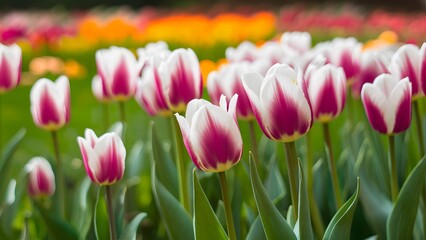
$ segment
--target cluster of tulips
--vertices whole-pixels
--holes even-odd
[[[202,99],[204,87],[198,58],[192,49],[170,49],[165,42],[151,43],[137,50],[137,56],[126,48],[114,47],[98,50],[96,56],[97,75],[92,79],[92,91],[97,100],[104,104],[119,103],[121,124],[99,137],[90,129],[86,129],[84,136],[77,139],[86,172],[92,182],[105,187],[111,239],[128,237],[123,229],[119,236],[116,223],[113,185],[123,178],[126,166],[126,151],[125,142],[126,120],[125,103],[133,98],[149,115],[172,120],[175,133],[176,169],[179,197],[176,201],[170,200],[173,196],[162,184],[155,165],[152,170],[152,191],[169,238],[192,237],[236,240],[241,236],[234,223],[232,196],[227,178],[234,179],[244,167],[227,174],[242,158],[244,151],[250,150],[250,176],[256,208],[251,214],[258,212],[260,221],[253,221],[252,226],[263,226],[256,230],[260,235],[247,234],[254,239],[258,236],[274,239],[347,239],[350,235],[350,227],[358,198],[362,193],[358,181],[356,191],[350,199],[343,193],[330,132],[331,124],[344,110],[346,103],[360,97],[372,128],[389,139],[388,179],[382,179],[389,184],[393,209],[387,220],[387,234],[388,239],[411,238],[418,208],[425,214],[425,197],[419,206],[426,168],[425,160],[419,161],[406,183],[415,184],[420,190],[413,192],[409,211],[415,216],[408,224],[399,224],[404,215],[395,215],[406,202],[398,203],[401,197],[395,149],[395,136],[411,127],[412,105],[416,115],[420,156],[425,154],[420,108],[418,104],[426,91],[426,43],[420,48],[414,45],[385,45],[372,49],[363,49],[363,44],[352,38],[338,38],[312,46],[310,33],[304,32],[287,32],[277,41],[267,41],[261,47],[247,41],[225,51],[227,62],[208,75],[206,86],[210,101]],[[67,220],[66,199],[67,191],[58,142],[58,131],[70,121],[70,82],[66,76],[61,76],[54,82],[45,78],[36,81],[30,92],[31,113],[36,126],[52,134],[56,160],[53,170],[49,161],[41,157],[33,157],[26,166],[28,177],[28,194],[39,204],[54,195],[59,218]],[[315,121],[323,127],[329,174],[333,198],[329,199],[337,212],[324,231],[324,221],[314,197],[313,174],[313,162],[300,156],[296,143],[309,132]],[[259,150],[256,122],[265,136],[274,142],[284,142],[290,202],[285,220],[260,180],[265,170],[265,156]],[[183,146],[196,167],[203,172],[217,173],[219,177],[227,232],[223,228],[198,182],[198,175],[204,176],[202,172],[194,172],[192,192],[188,187],[188,170]],[[11,90],[19,84],[21,71],[21,49],[16,45],[0,45],[0,93]],[[249,122],[251,142],[243,142],[239,126],[240,122]],[[193,213],[193,230],[181,236],[180,227],[186,229],[189,213]],[[158,147],[152,139],[152,148],[155,162],[163,161],[156,152]],[[170,212],[172,205],[177,203],[178,212]],[[361,179],[361,185],[370,183]],[[40,208],[50,208],[47,204]]]

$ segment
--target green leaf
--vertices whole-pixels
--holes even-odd
[[[131,179],[129,178],[139,177],[140,174],[142,170],[144,163],[144,145],[142,141],[137,141],[133,146],[128,157],[126,161],[126,170],[125,175],[126,173],[126,178],[124,179]]]
[[[156,166],[156,176],[160,182],[164,185],[171,194],[177,198],[179,196],[177,171],[176,167],[174,163],[171,159],[169,154],[166,154],[166,151],[161,147],[161,143],[158,138],[155,129],[153,122],[152,125],[152,156]]]
[[[266,240],[266,238],[265,233],[263,229],[262,224],[260,217],[257,217],[251,226],[247,235],[246,240]]]
[[[118,193],[113,201],[114,205],[114,212],[115,220],[116,232],[117,236],[121,236],[124,225],[125,204],[125,199],[127,191],[127,187],[125,185],[121,185],[119,190]]]
[[[357,180],[357,187],[355,192],[343,205],[337,212],[332,219],[329,224],[325,232],[323,239],[331,240],[350,239],[350,234],[353,216],[356,208],[357,203],[359,196],[360,186],[359,181],[359,177]]]
[[[195,239],[203,240],[204,239],[227,239],[227,235],[218,219],[215,214],[197,178],[195,168],[193,174],[194,201],[194,217],[193,222],[195,234]]]
[[[424,181],[426,173],[426,157],[423,157],[422,159],[413,170],[406,180],[399,194],[393,209],[387,221],[387,238],[391,240],[394,239],[411,239],[413,236],[413,228],[416,218],[419,202],[420,194],[423,188]]]
[[[253,161],[252,155],[250,155],[250,170],[251,182],[256,203],[265,233],[266,237],[269,239],[297,239],[297,238],[292,229],[284,218],[280,213],[271,200],[268,195],[260,179],[255,165]]]
[[[22,141],[26,133],[26,129],[22,128],[13,136],[5,146],[2,151],[2,153],[0,159],[0,175],[3,179],[8,176],[8,170],[10,163],[9,159],[10,160],[12,156],[17,149],[19,145]],[[4,196],[4,192],[6,187],[8,187],[5,185],[9,182],[2,180],[4,181],[0,181],[0,196]]]
[[[91,222],[92,220],[91,207],[92,206],[88,205],[87,197],[91,184],[90,178],[86,177],[79,186],[74,198],[74,205],[71,218],[71,222],[75,228],[79,230],[79,239],[86,239],[87,232],[89,231]]]
[[[139,214],[135,216],[131,222],[127,225],[123,232],[123,235],[119,238],[122,240],[132,240],[136,239],[137,231],[138,228],[141,222],[147,215],[146,213],[139,213]]]
[[[297,221],[296,225],[298,228],[298,233],[299,239],[314,239],[313,234],[310,215],[308,195],[304,177],[303,170],[300,160],[298,161],[299,169],[299,204],[298,215],[299,219]]]
[[[45,223],[49,233],[53,238],[54,239],[69,240],[67,239],[72,240],[79,239],[79,236],[75,228],[70,224],[66,222],[62,219],[58,217],[55,213],[50,211],[49,209],[45,209],[38,201],[34,201],[34,204],[39,211]]]
[[[270,198],[275,202],[276,202],[285,196],[286,192],[285,191],[285,186],[276,161],[276,155],[274,154],[271,158],[268,168],[268,172],[265,184],[265,188],[267,191]]]
[[[156,176],[156,166],[157,165],[153,164],[152,175],[152,188],[154,197],[163,222],[166,228],[169,238],[169,239],[186,240],[194,239],[194,233],[191,218],[184,208],[179,202],[167,189],[159,180]]]

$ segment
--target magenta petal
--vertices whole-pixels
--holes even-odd
[[[219,124],[216,124],[214,119],[210,112],[206,110],[207,118],[206,127],[201,130],[200,138],[201,144],[201,152],[200,157],[204,167],[208,170],[213,171],[211,170],[217,169],[219,163],[224,164],[231,162],[234,164],[238,162],[240,158],[242,152],[240,147],[235,145],[235,141],[230,133],[224,127]]]
[[[332,73],[330,73],[325,81],[324,85],[323,85],[321,90],[320,90],[315,103],[315,108],[314,110],[315,118],[319,118],[322,115],[328,115],[335,116],[339,113],[338,104],[338,100],[336,94],[336,90],[333,84],[333,80],[331,74]]]
[[[239,78],[235,83],[233,93],[239,94],[238,95],[237,108],[237,115],[240,117],[244,117],[246,118],[252,116],[253,114],[252,108],[246,92],[244,89],[242,82]],[[229,97],[228,101],[229,99],[230,101],[230,95]]]
[[[403,99],[397,108],[395,124],[393,131],[393,133],[398,133],[406,130],[409,128],[411,121],[411,98],[410,93],[406,92],[405,91]]]
[[[420,79],[422,86],[423,93],[425,93],[426,95],[426,56],[424,56],[421,58],[420,67]],[[423,54],[426,54],[426,50],[425,53]],[[426,48],[426,45],[425,46]]]
[[[370,123],[374,129],[381,133],[386,134],[387,134],[387,127],[384,118],[383,113],[379,107],[373,103],[371,99],[367,96],[363,99],[363,101],[364,105],[367,116]]]
[[[0,89],[7,89],[5,90],[12,88],[13,86],[14,81],[12,76],[13,76],[11,67],[7,59],[4,54],[3,54],[2,58],[0,62]]]
[[[414,67],[412,62],[410,60],[409,56],[405,55],[404,58],[405,64],[406,65],[402,66],[400,79],[407,77],[408,77],[412,85],[412,94],[413,96],[417,94],[418,94],[420,86],[419,87],[419,83],[417,75],[417,71]]]
[[[131,94],[130,89],[130,78],[129,74],[124,58],[122,58],[116,69],[114,73],[111,89],[112,94],[117,96],[118,95],[127,96]]]
[[[57,108],[55,103],[56,99],[52,98],[48,91],[48,87],[47,85],[41,90],[42,92],[40,95],[38,114],[38,118],[41,124],[41,125],[58,124],[62,124],[61,121],[59,110]]]

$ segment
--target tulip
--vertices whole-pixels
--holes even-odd
[[[152,116],[159,115],[166,116],[170,114],[170,111],[165,98],[164,93],[161,87],[161,79],[159,69],[160,64],[164,61],[157,57],[152,57],[147,63],[143,71],[142,78],[138,81],[135,99],[139,104],[146,112]]]
[[[362,89],[361,97],[369,122],[374,129],[380,133],[389,135],[399,133],[405,131],[410,125],[411,117],[412,84],[407,77],[399,81],[399,77],[389,74],[383,74],[378,76],[373,83],[365,83]]]
[[[39,79],[33,86],[30,93],[31,107],[31,111],[34,123],[39,127],[46,130],[53,131],[57,130],[69,122],[70,116],[70,90],[69,81],[66,76],[61,76],[54,82],[45,78]]]
[[[284,64],[276,64],[268,70],[265,79],[259,73],[247,73],[242,75],[243,83],[244,88],[247,94],[255,116],[262,130],[267,137],[274,140],[285,142],[292,142],[298,139],[308,132],[313,122],[313,116],[310,101],[307,92],[306,84],[303,79],[300,70],[298,74],[290,67]]]
[[[21,70],[22,56],[21,49],[18,45],[14,44],[10,46],[7,46],[0,43],[0,93],[3,93],[15,88],[19,84],[21,76]]]
[[[283,46],[284,50],[287,54],[294,55],[301,55],[307,52],[311,47],[311,35],[307,32],[285,32],[281,37],[281,45]]]
[[[160,68],[161,78],[161,87],[168,105],[169,109],[175,112],[181,112],[185,111],[187,105],[192,99],[199,98],[202,96],[203,83],[198,59],[193,50],[191,49],[177,49],[172,52],[164,63]]]
[[[82,156],[85,168],[88,175],[93,182],[100,185],[110,185],[118,181],[123,177],[125,166],[126,149],[120,137],[115,132],[107,133],[98,138],[92,129],[85,129],[85,138],[79,137],[77,138]]]
[[[328,64],[317,69],[310,77],[308,84],[309,95],[311,100],[313,112],[315,119],[322,123],[329,122],[338,116],[342,111],[344,107],[346,98],[346,78],[342,68],[334,67],[336,66]]]
[[[236,117],[236,107],[238,95],[234,95],[227,106],[226,97],[222,95],[220,101],[220,107],[212,104],[206,100],[200,99],[194,99],[188,105],[185,118],[177,113],[175,115],[178,121],[182,134],[185,146],[194,164],[200,169],[207,172],[222,172],[227,170],[239,162],[241,157],[243,144]]]
[[[413,101],[423,96],[426,89],[426,59],[426,44],[424,44],[420,50],[417,46],[410,44],[406,44],[399,48],[392,57],[389,67],[389,71],[396,76],[401,79],[407,77],[412,85],[412,93]]]
[[[111,47],[108,49],[101,49],[96,52],[96,61],[98,74],[102,81],[103,92],[114,100],[119,101],[124,101],[134,96],[136,89],[136,84],[142,67],[142,63],[137,61],[135,57],[131,51],[125,48],[117,47]]]
[[[245,42],[240,43],[237,48],[229,47],[227,48],[225,52],[226,58],[229,62],[238,62],[245,61],[252,62],[256,60],[258,56],[258,50],[256,46],[256,45],[251,42],[247,41],[243,41]]]
[[[105,88],[103,86],[102,80],[99,75],[95,75],[92,80],[92,91],[95,97],[99,102],[103,102],[105,103],[110,101],[110,97],[108,93],[106,91],[105,93]]]
[[[28,186],[28,191],[31,197],[36,198],[40,198],[49,197],[53,195],[55,191],[55,177],[53,172],[51,166],[47,160],[41,157],[33,157],[26,166],[28,173],[29,171]]]
[[[355,38],[336,38],[331,41],[331,44],[326,56],[330,63],[343,68],[347,80],[351,79],[357,75],[359,71],[359,61],[357,58],[361,51],[362,44],[358,42]]]
[[[249,100],[245,91],[243,85],[241,78],[241,74],[249,72],[249,62],[242,62],[240,63],[237,62],[222,66],[218,71],[212,71],[209,75],[207,81],[207,89],[213,104],[219,105],[221,94],[225,95],[227,99],[231,99],[234,94],[238,94],[238,100],[236,108],[238,118],[249,119],[254,117]]]
[[[166,59],[170,53],[172,51],[170,51],[167,43],[163,41],[159,41],[157,42],[149,43],[143,48],[141,48],[137,49],[137,52],[139,59],[146,59],[150,57],[159,57],[162,59]]]

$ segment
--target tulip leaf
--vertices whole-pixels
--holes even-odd
[[[147,215],[146,213],[140,213],[136,215],[132,220],[126,227],[123,232],[123,235],[118,239],[125,240],[135,240],[137,235],[137,230],[141,222]]]
[[[284,197],[286,193],[285,190],[285,185],[283,181],[278,167],[277,164],[275,155],[274,154],[271,158],[268,168],[268,172],[265,184],[265,188],[267,191],[270,198],[275,202]]]
[[[133,146],[130,152],[129,156],[126,161],[126,169],[125,173],[126,177],[125,179],[130,179],[135,177],[139,177],[140,173],[142,170],[144,163],[144,146],[143,142],[139,141],[137,141]]]
[[[124,224],[125,201],[125,199],[127,191],[127,187],[123,184],[124,185],[121,185],[119,190],[118,193],[113,201],[114,205],[114,212],[115,220],[116,232],[117,236],[121,236]]]
[[[152,124],[152,155],[154,161],[156,165],[156,176],[161,183],[165,185],[162,185],[167,188],[167,189],[173,196],[177,197],[179,196],[178,189],[178,183],[177,170],[174,163],[171,159],[169,155],[163,150],[161,143],[158,138],[155,129],[154,124]]]
[[[4,178],[8,176],[8,170],[10,161],[9,161],[12,156],[17,149],[19,145],[22,141],[23,140],[26,133],[26,129],[22,128],[13,136],[5,146],[2,152],[0,159],[0,177],[1,175],[3,179]],[[4,196],[4,192],[8,181],[0,181],[0,196]]]
[[[166,228],[169,238],[170,239],[187,240],[194,239],[194,235],[193,228],[190,216],[179,202],[168,190],[160,181],[156,176],[156,166],[154,162],[152,172],[152,188],[154,197],[163,222]]]
[[[252,186],[255,199],[256,203],[265,233],[267,239],[297,239],[297,238],[292,229],[284,218],[275,206],[269,197],[260,179],[255,165],[253,159],[252,155],[250,153],[250,173]]]
[[[266,238],[265,233],[263,229],[261,220],[259,216],[255,219],[255,220],[251,226],[247,235],[246,240],[266,240]]]
[[[298,161],[299,169],[299,204],[298,215],[299,219],[298,219],[296,224],[298,227],[298,231],[299,229],[298,235],[299,239],[314,239],[313,234],[311,220],[310,216],[309,203],[307,188],[305,182],[302,165],[301,164],[300,160]],[[297,235],[297,230],[296,233]]]
[[[413,229],[416,218],[419,202],[421,192],[423,188],[424,181],[426,173],[426,161],[424,156],[422,159],[413,170],[406,180],[399,194],[393,209],[387,221],[387,238],[391,240],[394,239],[411,239],[413,236]]]
[[[201,186],[196,175],[195,168],[193,174],[194,201],[194,217],[193,222],[195,234],[195,239],[201,239],[199,240],[208,239],[227,239],[227,235],[218,219],[215,214]]]
[[[332,240],[346,239],[350,239],[350,234],[353,217],[356,207],[359,196],[360,189],[359,178],[357,180],[357,187],[355,192],[343,205],[337,212],[332,219],[329,224],[325,232],[323,239]]]
[[[40,202],[34,200],[34,204],[39,211],[46,225],[47,229],[49,233],[52,237],[54,239],[69,240],[67,239],[72,240],[79,239],[79,237],[78,233],[74,227],[73,226],[57,216],[55,213],[50,211],[50,210],[43,207]]]
[[[86,239],[87,232],[89,231],[91,222],[92,220],[91,207],[92,206],[88,205],[87,197],[91,184],[90,178],[86,177],[81,183],[75,195],[74,200],[74,205],[71,218],[71,222],[75,228],[79,230],[79,239]]]

